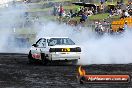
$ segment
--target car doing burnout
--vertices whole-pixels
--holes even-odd
[[[57,37],[47,37],[49,38],[45,37],[47,38],[41,38],[34,44],[32,46],[29,52],[28,59],[29,57],[29,62],[31,63],[37,60],[41,61],[43,64],[47,64],[50,61],[65,61],[63,62],[67,61],[72,62],[72,64],[74,63],[75,65],[78,61],[79,58],[80,60],[81,48],[79,46],[75,45],[75,44],[71,39],[66,37],[62,38],[61,36],[61,38]]]

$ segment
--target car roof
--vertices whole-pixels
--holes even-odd
[[[67,37],[41,37],[44,38],[48,39],[55,38],[69,38]]]

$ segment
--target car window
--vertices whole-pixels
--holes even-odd
[[[75,45],[75,44],[71,39],[67,38],[51,38],[48,43],[49,46],[60,45]]]
[[[37,46],[40,47],[46,47],[46,39],[43,38],[41,39],[37,42]]]
[[[56,45],[57,42],[58,41],[51,38],[50,40],[49,38],[48,45],[48,46],[52,46]]]

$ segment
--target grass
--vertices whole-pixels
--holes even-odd
[[[52,21],[50,20],[55,21],[56,20],[58,16],[43,16],[45,17],[41,17],[39,18],[43,20]]]
[[[121,17],[119,15],[117,16],[110,17],[113,19],[119,19]]]
[[[48,8],[40,9],[42,8],[32,9],[28,10],[28,12],[39,12],[50,11],[54,8],[52,7]],[[74,5],[70,5],[72,6],[63,6],[64,10],[68,10],[73,9],[74,10],[78,8],[78,6]]]
[[[70,10],[70,9],[74,10],[78,8],[79,7],[81,6],[73,5],[69,5],[71,6],[63,6],[65,10]]]
[[[35,9],[31,9],[27,11],[30,12],[41,12],[48,11],[52,10],[52,8],[48,8],[42,9],[39,8]]]
[[[102,13],[104,14],[99,14],[90,16],[89,19],[90,20],[102,20],[106,18],[108,18],[109,14],[110,13]]]
[[[53,3],[58,2],[62,2],[73,1],[71,0],[55,0],[51,1],[41,1],[37,3],[31,3],[34,4],[44,4],[52,2]]]
[[[114,4],[115,5],[118,3],[116,2],[120,0],[113,0],[113,2],[108,1],[107,0],[106,5]],[[124,0],[124,3],[127,4],[128,2],[128,0]],[[96,3],[94,4],[100,5],[100,3]]]

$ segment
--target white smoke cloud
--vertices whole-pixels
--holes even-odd
[[[79,63],[80,64],[114,64],[123,64],[132,63],[132,53],[131,55],[132,49],[132,33],[131,31],[127,31],[123,34],[121,35],[113,36],[107,35],[107,34],[99,38],[92,32],[90,28],[85,28],[80,30],[73,27],[70,27],[64,24],[59,24],[51,22],[50,22],[46,24],[42,27],[42,31],[39,32],[37,38],[38,39],[39,37],[52,36],[67,36],[77,43],[77,44],[81,46],[82,50],[81,60],[80,58]]]
[[[12,2],[11,4],[11,2],[9,3],[8,4],[8,7],[0,8],[0,42],[1,40],[0,47],[0,52],[14,52],[19,51],[21,49],[16,49],[16,51],[15,51],[16,45],[15,46],[15,41],[13,41],[14,34],[17,34],[15,33],[17,29],[18,30],[19,30],[18,26],[21,25],[19,24],[25,21],[24,16],[25,10],[26,12],[26,6],[25,8],[23,4],[16,4]],[[2,3],[7,4],[7,2],[11,1],[12,0],[8,0],[8,1],[4,3],[4,2]],[[22,29],[21,27],[20,29]]]
[[[88,40],[86,43],[82,44],[82,45],[84,49],[83,48],[83,52],[82,61],[81,59],[80,63],[87,64],[115,64],[128,63],[132,63],[132,56],[131,51],[132,53],[132,48],[131,46],[132,42],[131,40],[132,36],[130,36],[132,33],[126,33],[123,37],[119,36],[118,37],[118,38],[108,36],[104,36],[103,38],[96,40],[98,39],[94,39],[90,41]],[[120,37],[122,38],[119,38]]]
[[[4,4],[9,2],[14,0],[0,0],[0,4]]]

